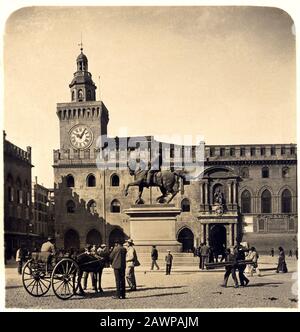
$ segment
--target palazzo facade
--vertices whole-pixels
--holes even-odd
[[[233,245],[237,240],[249,242],[262,250],[281,244],[288,244],[292,248],[296,246],[297,222],[297,151],[295,144],[255,144],[251,145],[205,145],[204,173],[199,181],[186,181],[172,203],[183,210],[177,218],[176,224],[177,240],[182,243],[182,251],[189,251],[205,241],[213,245]],[[109,116],[108,110],[102,101],[96,101],[96,86],[88,69],[88,60],[82,51],[76,61],[77,68],[70,86],[70,102],[57,103],[57,114],[60,126],[60,148],[54,151],[54,159],[55,233],[58,247],[67,247],[82,248],[87,243],[105,243],[112,245],[116,238],[123,240],[130,236],[130,227],[127,215],[122,212],[131,206],[137,197],[137,188],[130,188],[128,197],[124,195],[125,186],[133,180],[127,169],[98,169],[97,164],[97,157],[101,150],[97,144],[97,138],[102,135],[107,135]],[[145,204],[152,204],[160,194],[158,188],[144,189],[143,199]],[[117,165],[121,156],[132,151],[119,149],[115,157]],[[170,147],[170,162],[174,162],[174,145]],[[150,147],[153,137],[146,137]],[[135,142],[139,141],[139,137],[134,137]]]

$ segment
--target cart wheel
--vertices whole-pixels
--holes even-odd
[[[68,258],[64,258],[58,262],[55,266],[52,273],[51,280],[52,287],[53,291],[57,297],[63,300],[66,300],[72,297],[76,292],[78,286],[78,282],[79,268],[77,263],[72,259]]]
[[[29,294],[35,297],[40,297],[46,294],[49,290],[51,285],[50,276],[46,274],[45,263],[41,263],[33,260],[29,260],[23,267],[22,276],[22,282],[25,289]]]

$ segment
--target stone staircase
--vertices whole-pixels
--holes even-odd
[[[199,257],[193,255],[193,253],[184,253],[170,252],[173,256],[173,267],[179,267],[186,266],[193,267],[197,268],[199,265]],[[139,253],[137,250],[138,259],[141,264],[142,267],[151,267],[151,253]],[[159,251],[158,258],[157,262],[160,268],[165,266],[165,257],[168,253]]]

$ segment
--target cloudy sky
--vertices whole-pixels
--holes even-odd
[[[76,58],[80,51],[78,45],[82,33],[84,52],[89,58],[89,69],[97,86],[98,100],[100,96],[110,111],[109,136],[120,135],[120,127],[127,127],[127,135],[203,135],[207,144],[296,143],[295,38],[293,31],[293,20],[281,9],[257,7],[46,7],[28,7],[13,13],[7,21],[4,42],[5,105],[4,126],[9,140],[23,148],[30,144],[33,150],[34,173],[44,185],[53,187],[52,150],[59,148],[59,123],[56,114],[56,102],[70,102],[69,84],[76,69]],[[102,80],[99,88],[99,74]]]

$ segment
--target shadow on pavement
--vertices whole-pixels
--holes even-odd
[[[251,283],[247,286],[244,288],[257,287],[261,287],[265,286],[270,287],[279,287],[278,285],[284,284],[280,282],[269,282],[271,283],[265,282],[267,283],[257,283],[251,284]]]

